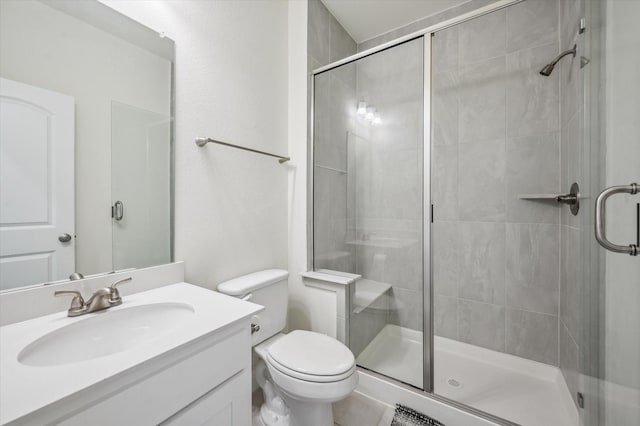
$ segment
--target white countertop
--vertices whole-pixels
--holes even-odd
[[[79,392],[106,379],[169,351],[245,319],[263,309],[264,307],[183,282],[123,297],[123,303],[105,311],[69,318],[65,311],[5,326],[0,328],[0,424],[8,423]],[[178,326],[159,337],[121,352],[90,360],[61,365],[41,367],[23,365],[18,360],[18,355],[28,344],[57,329],[108,312],[143,305],[168,302],[179,302],[191,305],[195,313]]]

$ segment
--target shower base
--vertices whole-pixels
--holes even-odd
[[[572,426],[578,424],[578,414],[560,370],[556,367],[449,339],[436,336],[434,340],[434,393],[525,426],[550,425]],[[423,353],[421,332],[393,325],[387,324],[356,359],[358,365],[417,387],[422,388],[422,375]]]

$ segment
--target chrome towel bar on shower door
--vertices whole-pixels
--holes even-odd
[[[208,143],[213,143],[222,145],[234,148],[252,152],[260,154],[277,158],[279,163],[283,163],[289,161],[291,157],[287,157],[274,154],[258,150],[237,145],[217,140],[210,138],[200,137],[195,138],[195,142],[198,147],[202,147]]]
[[[636,257],[639,253],[638,245],[634,244],[624,245],[617,245],[608,240],[606,236],[605,209],[606,205],[606,201],[611,195],[622,193],[627,193],[633,195],[638,194],[639,190],[639,187],[637,183],[632,183],[628,185],[613,186],[606,189],[601,192],[596,199],[595,212],[595,234],[597,242],[606,249],[618,253],[625,253]]]

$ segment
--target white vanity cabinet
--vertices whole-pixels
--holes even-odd
[[[0,337],[15,343],[15,350],[3,347],[1,405],[2,425],[27,425],[56,424],[69,426],[82,425],[185,425],[246,426],[251,424],[251,349],[250,318],[263,307],[187,284],[181,283],[129,297],[129,307],[171,301],[190,305],[193,309],[193,315],[164,336],[118,353],[85,361],[48,366],[29,366],[19,362],[19,352],[26,342],[42,336],[51,336],[58,323],[71,323],[83,319],[70,319],[58,314],[4,327],[0,331]],[[25,336],[31,328],[39,330],[32,336]]]
[[[251,423],[251,347],[249,325],[243,323],[241,327],[235,327],[231,334],[201,342],[193,347],[162,360],[123,377],[120,387],[112,397],[97,388],[95,395],[97,402],[78,412],[78,408],[69,407],[72,414],[60,421],[59,425],[72,426],[101,425],[199,425],[203,424],[245,426]]]

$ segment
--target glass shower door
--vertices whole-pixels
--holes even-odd
[[[428,273],[425,275],[425,245],[429,229],[425,227],[425,195],[424,126],[424,41],[421,37],[321,73],[314,76],[314,150],[313,155],[314,193],[314,270],[353,277],[357,280],[350,288],[346,339],[360,366],[422,389],[425,372],[422,366],[430,364],[430,328],[428,317],[430,303]],[[422,330],[427,330],[426,346]]]
[[[585,231],[590,235],[581,244],[582,311],[585,327],[575,369],[575,382],[582,397],[585,425],[635,426],[640,423],[640,255],[633,256],[608,250],[596,242],[593,229],[599,212],[592,210],[590,223]],[[590,210],[605,189],[620,186],[627,191],[633,183],[640,184],[640,85],[636,74],[640,66],[640,39],[636,28],[640,15],[640,3],[635,1],[598,2],[586,0],[587,34],[587,47],[583,55],[591,61],[586,67],[585,105],[585,175],[590,176],[590,190],[585,194]],[[640,246],[640,195],[623,191],[610,197],[604,202],[605,218],[601,222],[606,239],[623,249]]]
[[[171,249],[170,152],[170,119],[165,115],[113,101],[111,111],[112,153],[112,232],[113,270],[119,270],[133,267],[138,268],[171,262]]]

